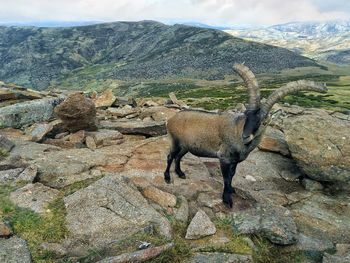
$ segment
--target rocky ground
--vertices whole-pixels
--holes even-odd
[[[221,202],[222,182],[218,161],[214,159],[199,158],[189,154],[183,158],[183,169],[189,178],[182,180],[172,172],[172,184],[165,184],[163,177],[169,145],[164,122],[185,105],[172,96],[170,100],[146,101],[115,97],[109,90],[101,94],[90,94],[90,99],[79,92],[73,95],[50,93],[29,94],[27,90],[2,89],[0,99],[6,102],[0,111],[0,262],[233,262],[350,262],[350,199],[349,195],[350,175],[350,116],[339,113],[289,106],[276,106],[271,122],[259,147],[243,162],[239,164],[233,183],[236,190],[233,209],[226,208]]]

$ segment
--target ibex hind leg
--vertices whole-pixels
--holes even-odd
[[[169,153],[167,157],[167,165],[166,169],[164,173],[164,178],[165,182],[169,184],[171,181],[170,172],[170,168],[173,161],[180,151],[181,149],[178,142],[173,139],[172,140],[172,145]]]
[[[186,179],[186,175],[185,174],[181,169],[181,165],[180,165],[182,157],[189,151],[185,149],[180,147],[181,149],[180,151],[175,158],[175,171],[179,177],[179,178],[184,179]]]

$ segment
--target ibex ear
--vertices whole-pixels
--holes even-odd
[[[260,109],[256,109],[252,110],[248,109],[244,112],[246,119],[245,124],[243,130],[242,139],[243,137],[244,144],[248,144],[254,137],[254,135],[259,128],[261,123]]]

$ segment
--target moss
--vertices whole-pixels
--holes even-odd
[[[63,192],[64,196],[67,196],[74,193],[75,192],[88,186],[98,180],[102,178],[102,176],[97,176],[99,177],[96,177],[88,179],[81,181],[76,182],[70,185],[66,186],[60,190]]]
[[[65,223],[65,217],[66,213],[64,203],[61,197],[51,202],[48,206],[49,212],[44,217],[28,209],[21,208],[13,204],[9,199],[9,195],[16,187],[0,186],[0,218],[10,223],[14,230],[15,234],[19,236],[27,241],[33,258],[33,262],[54,262],[54,258],[50,258],[50,254],[39,249],[39,245],[45,242],[59,242],[63,240],[68,233]]]

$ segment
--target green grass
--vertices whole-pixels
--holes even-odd
[[[33,260],[33,262],[56,262],[53,257],[52,253],[48,253],[47,251],[40,251],[39,246],[44,242],[50,242],[54,243],[62,241],[68,233],[65,223],[65,207],[62,198],[57,199],[51,202],[48,206],[49,212],[44,216],[39,215],[28,209],[21,208],[13,204],[9,199],[10,193],[16,189],[14,187],[6,186],[0,186],[0,219],[9,222],[16,234],[27,241],[30,249]]]
[[[66,186],[61,189],[62,193],[63,191],[64,196],[66,196],[70,195],[79,190],[85,188],[96,181],[102,178],[104,176],[99,176],[97,177],[91,178],[81,181],[73,182],[75,183]]]

